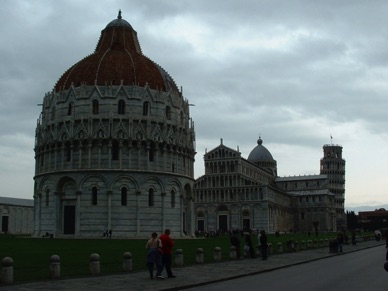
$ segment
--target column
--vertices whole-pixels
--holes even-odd
[[[76,205],[75,222],[75,235],[78,236],[80,235],[80,221],[81,203],[81,196],[82,192],[80,191],[76,191]]]
[[[180,226],[181,224],[180,234],[181,238],[184,234],[183,230],[184,230],[183,220],[184,206],[184,196],[182,195],[180,195]]]
[[[122,169],[122,163],[123,147],[122,140],[120,140],[119,143],[119,168]]]
[[[58,151],[58,147],[57,143],[55,143],[54,148],[54,161],[53,170],[56,170],[57,168],[57,159]]]
[[[140,233],[140,214],[141,216],[140,209],[140,203],[141,191],[137,190],[139,191],[136,191],[136,223],[137,223],[136,228],[136,237],[139,237]]]
[[[79,169],[83,168],[82,167],[82,149],[83,147],[82,140],[79,145]]]
[[[195,223],[194,206],[194,201],[193,197],[189,197],[188,202],[188,210],[187,208],[188,215],[187,213],[188,217],[187,219],[188,221],[188,234],[190,235],[194,235],[195,229]]]
[[[150,156],[151,154],[152,156],[151,150],[153,149],[151,149],[149,141],[147,141],[146,148],[147,154],[146,165],[145,165],[147,170],[149,170]]]
[[[165,204],[166,192],[162,192],[161,195],[162,199],[161,204],[161,212],[162,222],[161,227],[162,225],[162,230],[166,229],[165,222]]]
[[[98,163],[98,168],[101,168],[101,153],[102,143],[100,139],[98,146],[98,161],[97,165]]]
[[[54,192],[53,199],[54,197],[53,205],[54,203],[53,212],[53,231],[54,237],[57,233],[57,228],[61,229],[61,225],[60,224],[62,221],[58,216],[59,211],[60,203],[62,192]]]
[[[112,141],[109,141],[108,144],[108,168],[111,169],[112,159]]]
[[[112,228],[111,221],[112,210],[111,203],[113,191],[109,191],[107,192],[108,198],[108,222],[107,220],[108,230],[110,230]]]
[[[88,168],[91,168],[91,159],[92,145],[92,141],[89,141],[88,146]]]
[[[40,236],[40,227],[41,203],[41,198],[42,194],[41,193],[34,195],[34,210],[35,208],[34,215],[34,236]]]
[[[141,151],[140,147],[141,145],[139,140],[137,143],[137,168],[135,169],[140,169],[140,149]]]

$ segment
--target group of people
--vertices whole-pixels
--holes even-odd
[[[147,259],[147,266],[151,279],[155,278],[154,277],[154,265],[156,265],[156,278],[161,279],[165,279],[162,275],[163,268],[165,268],[167,273],[168,278],[175,278],[176,276],[172,274],[171,265],[171,256],[174,243],[170,236],[171,232],[169,229],[166,229],[164,233],[159,238],[156,232],[152,233],[151,237],[148,241],[146,245],[146,249],[148,250]]]
[[[112,229],[106,229],[103,233],[103,237],[107,238],[105,239],[112,238]]]
[[[260,245],[260,255],[262,260],[266,260],[267,258],[267,249],[268,245],[267,236],[264,230],[261,230],[258,235],[258,241]],[[244,235],[244,239],[245,243],[244,248],[244,252],[252,258],[256,258],[254,248],[252,241],[252,233],[247,231]],[[240,245],[239,232],[234,230],[231,234],[231,244],[235,247],[236,251],[237,258],[241,258],[241,250]]]

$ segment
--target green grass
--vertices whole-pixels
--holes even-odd
[[[20,282],[40,280],[45,280],[49,278],[49,273],[50,257],[57,254],[61,260],[61,278],[72,278],[86,276],[90,276],[89,267],[89,258],[92,253],[100,254],[101,274],[117,274],[122,273],[121,265],[124,252],[128,252],[132,253],[133,266],[133,271],[137,271],[146,270],[145,261],[146,257],[145,240],[105,239],[60,239],[15,237],[2,235],[0,238],[0,258],[9,257],[13,258],[14,276],[14,282]],[[213,262],[213,251],[215,247],[221,247],[223,260],[228,260],[230,255],[230,240],[228,235],[224,235],[216,238],[180,239],[175,239],[174,251],[182,248],[184,256],[184,263],[186,266],[195,264],[196,252],[197,248],[203,248],[205,263]],[[316,240],[328,238],[335,238],[335,234],[323,235],[316,236],[314,235],[308,236],[304,234],[283,234],[278,237],[269,234],[268,241],[273,244],[274,255],[276,252],[276,246],[278,242],[282,242],[284,247],[284,251],[287,251],[285,245],[287,240],[293,239],[295,241],[310,240]],[[256,234],[253,238],[254,247],[258,243]],[[244,240],[241,236],[241,244],[244,245]]]

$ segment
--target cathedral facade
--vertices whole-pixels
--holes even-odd
[[[59,78],[52,91],[44,96],[41,114],[37,122],[35,147],[34,226],[34,236],[48,233],[58,236],[83,237],[97,237],[111,229],[114,237],[148,237],[150,233],[170,228],[176,237],[194,233],[195,227],[193,200],[195,141],[194,125],[189,113],[189,103],[178,89],[173,79],[163,68],[143,54],[135,31],[129,23],[121,18],[121,13],[102,30],[95,52],[73,65]]]
[[[277,162],[273,158],[270,152],[262,145],[263,141],[259,139],[256,147],[252,150],[247,159],[243,158],[240,152],[224,145],[221,139],[221,145],[204,154],[205,174],[197,179],[194,187],[196,222],[196,230],[201,231],[212,232],[238,230],[264,230],[270,233],[278,231],[283,232],[295,231],[300,232],[311,232],[334,231],[341,226],[339,216],[344,213],[343,204],[344,200],[345,162],[342,158],[342,147],[337,145],[324,145],[324,156],[321,160],[321,170],[319,175],[315,175],[284,177],[277,177]],[[336,188],[340,194],[332,191]]]

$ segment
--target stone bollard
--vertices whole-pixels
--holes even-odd
[[[178,249],[176,250],[175,259],[175,265],[178,266],[183,266],[184,264],[184,260],[183,251],[182,249]]]
[[[215,247],[214,250],[214,260],[217,262],[222,260],[222,256],[221,249],[220,247]]]
[[[306,249],[306,244],[305,240],[302,240],[301,243],[301,249],[304,250]]]
[[[230,259],[237,259],[237,255],[236,248],[235,246],[231,246],[230,249]]]
[[[93,275],[99,275],[100,273],[100,258],[99,254],[95,253],[94,253],[90,255],[90,274]]]
[[[52,255],[50,258],[50,265],[49,269],[50,273],[50,278],[55,279],[59,279],[60,277],[60,257],[57,255]]]
[[[13,283],[13,259],[9,257],[4,257],[1,262],[2,266],[1,271],[1,275],[0,282],[2,283],[9,284]]]
[[[283,252],[283,247],[281,242],[278,242],[277,245],[277,253],[280,254]]]
[[[131,272],[132,270],[132,254],[129,252],[125,252],[123,255],[122,266],[122,270],[125,272]]]
[[[313,248],[317,248],[318,246],[318,241],[317,240],[313,240]]]
[[[196,263],[200,264],[204,263],[204,250],[201,248],[197,248],[196,253]]]
[[[319,242],[319,247],[322,248],[324,247],[324,243],[323,239],[320,239]]]
[[[296,241],[294,243],[294,248],[295,252],[298,252],[299,250],[299,243],[300,242]]]
[[[307,249],[311,249],[312,247],[312,240],[308,240],[307,243]]]

